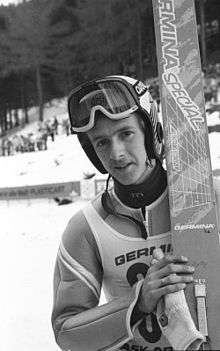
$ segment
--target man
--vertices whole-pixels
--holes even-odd
[[[166,173],[162,166],[163,150],[162,128],[157,118],[156,108],[147,89],[142,83],[127,77],[111,76],[85,84],[73,91],[68,100],[69,113],[72,132],[77,133],[80,143],[89,158],[100,172],[109,174],[105,192],[99,195],[82,210],[72,217],[63,235],[57,258],[54,281],[54,303],[52,321],[57,342],[63,350],[95,351],[100,350],[161,350],[184,349],[193,345],[197,349],[203,340],[202,336],[196,329],[190,317],[184,297],[183,289],[193,281],[194,268],[188,265],[187,258],[172,255],[171,244],[169,210]],[[101,289],[104,289],[107,303],[98,307]],[[172,296],[174,302],[167,308],[164,301],[165,296]],[[113,188],[108,187],[110,176],[113,181]]]

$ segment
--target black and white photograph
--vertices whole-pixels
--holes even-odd
[[[1,290],[0,351],[147,351],[220,350],[220,114],[220,0],[0,0],[0,148]]]

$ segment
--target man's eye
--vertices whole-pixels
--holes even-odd
[[[128,137],[134,134],[133,133],[132,131],[125,131],[121,134],[125,137]]]
[[[101,139],[103,140],[99,140],[96,144],[96,148],[99,147],[105,147],[103,146],[107,145],[107,140],[105,139]]]

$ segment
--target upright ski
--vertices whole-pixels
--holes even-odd
[[[186,289],[186,296],[190,311],[196,325],[206,338],[206,343],[202,347],[210,350],[220,350],[220,274],[219,270],[220,264],[220,250],[215,200],[214,196],[207,127],[206,122],[200,57],[194,4],[194,0],[153,0],[154,17],[161,96],[163,123],[166,153],[166,162],[168,179],[172,240],[174,252],[187,256],[195,267],[195,277],[197,281]]]

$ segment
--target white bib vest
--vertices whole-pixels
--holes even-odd
[[[166,253],[171,252],[171,236],[170,232],[165,233],[149,237],[146,239],[126,236],[119,233],[103,220],[91,204],[90,204],[83,209],[84,214],[96,240],[99,250],[102,262],[103,270],[104,274],[103,279],[103,287],[107,301],[115,298],[124,296],[129,293],[132,286],[139,280],[145,276],[149,267],[154,248],[161,248]],[[161,333],[159,326],[154,315],[150,313],[146,318],[138,327],[134,333],[134,341],[124,346],[121,350],[135,350],[139,351],[150,350],[162,350],[171,351],[172,349]],[[149,342],[152,346],[152,348],[149,347]]]

